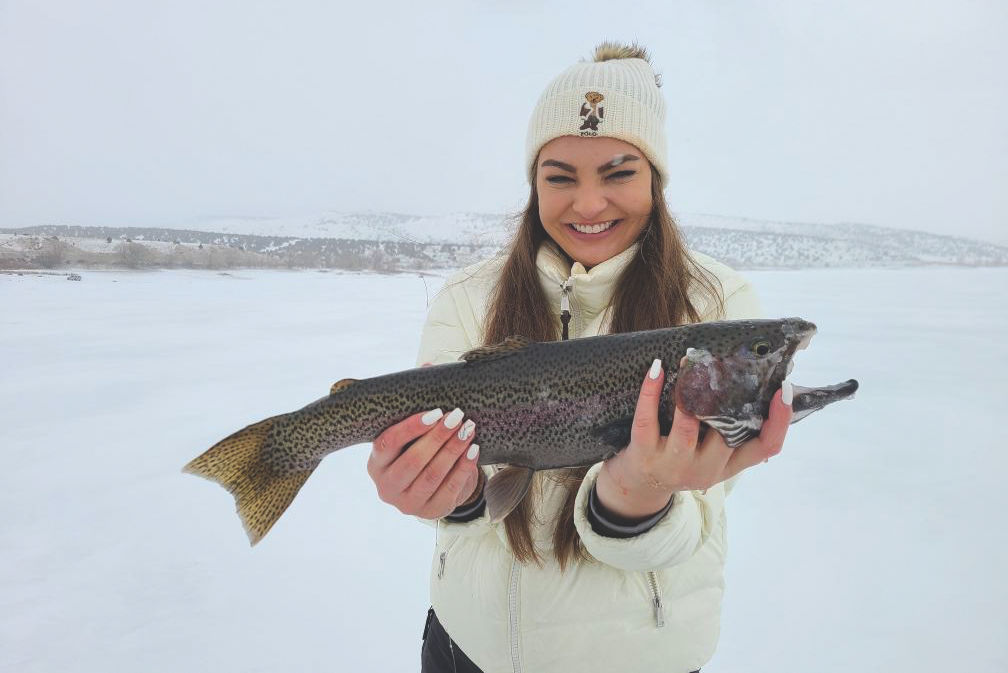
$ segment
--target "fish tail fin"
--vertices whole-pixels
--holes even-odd
[[[238,512],[252,545],[260,541],[288,507],[315,468],[278,473],[264,458],[263,447],[275,423],[291,414],[281,414],[251,425],[225,438],[186,465],[183,471],[217,482],[234,495]]]

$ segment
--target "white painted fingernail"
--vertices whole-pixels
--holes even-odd
[[[467,459],[471,460],[475,460],[479,452],[479,445],[475,444],[471,444],[466,454]]]
[[[458,438],[464,441],[468,439],[474,433],[475,427],[475,422],[470,419],[465,422],[461,428],[458,433]]]
[[[452,412],[447,415],[444,420],[444,424],[448,429],[453,429],[459,425],[465,415],[460,408],[455,408]]]
[[[793,398],[793,387],[790,381],[785,379],[782,383],[781,392],[782,390],[781,400],[783,403],[789,406],[792,404]]]
[[[661,371],[661,364],[662,364],[660,359],[655,359],[651,366],[648,374],[650,379],[654,380],[657,379]]]
[[[439,408],[426,412],[421,418],[421,422],[425,425],[431,426],[440,419],[443,415],[443,411]]]

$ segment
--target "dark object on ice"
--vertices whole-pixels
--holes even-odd
[[[81,275],[80,275],[76,273],[69,273],[67,276],[67,280],[74,281],[81,281],[82,279]]]

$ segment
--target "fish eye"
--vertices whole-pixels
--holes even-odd
[[[764,339],[759,339],[750,344],[750,351],[754,354],[760,357],[766,356],[770,352],[771,348],[770,342]]]

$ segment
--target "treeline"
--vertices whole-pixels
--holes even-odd
[[[112,232],[98,228],[80,228],[71,239],[55,235],[38,235],[21,231],[8,239],[0,249],[0,269],[47,269],[86,267],[223,269],[236,268],[322,268],[389,273],[404,270],[457,267],[493,254],[496,248],[488,246],[457,244],[429,244],[404,241],[374,241],[343,239],[303,239],[274,237],[216,235],[205,232],[187,232],[202,235],[173,237],[171,241],[139,240],[129,237],[116,239],[109,235],[99,238],[92,234]],[[204,237],[218,242],[203,242]]]

